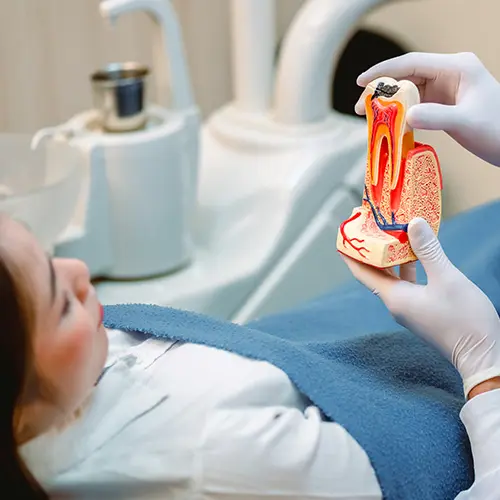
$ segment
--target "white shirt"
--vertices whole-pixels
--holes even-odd
[[[297,391],[284,372],[267,363],[247,359],[231,353],[198,345],[174,343],[116,331],[110,331],[110,352],[105,372],[81,416],[65,429],[48,433],[27,443],[19,450],[28,467],[49,493],[83,499],[110,498],[193,500],[317,500],[336,499],[381,500],[382,494],[373,469],[364,450],[340,425],[322,420],[320,412]],[[461,415],[474,443],[477,478],[473,489],[458,496],[460,500],[489,500],[500,487],[500,390],[476,397],[466,405]]]
[[[500,389],[478,395],[466,403],[461,412],[461,418],[467,430],[472,449],[474,461],[475,481],[473,485],[469,490],[458,495],[456,500],[498,500],[500,496]]]

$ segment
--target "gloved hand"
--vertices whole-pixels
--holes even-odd
[[[427,275],[427,285],[416,284],[416,268],[414,263],[401,266],[399,278],[393,270],[380,270],[345,257],[346,262],[356,279],[381,298],[397,322],[436,347],[454,364],[463,379],[465,394],[468,395],[471,389],[481,382],[500,376],[500,320],[494,306],[483,292],[457,269],[448,259],[434,233],[425,220],[418,218],[410,222],[408,230],[410,243],[414,252],[419,259]]]
[[[448,54],[411,53],[379,63],[358,76],[357,84],[363,87],[378,77],[388,76],[398,80],[405,79],[413,81],[419,88],[422,102],[408,110],[407,120],[410,126],[417,129],[443,130],[469,151],[490,163],[500,167],[500,85],[475,55],[470,53]],[[354,110],[360,115],[364,114],[364,102],[358,101]]]

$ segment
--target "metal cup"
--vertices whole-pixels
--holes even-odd
[[[138,130],[145,127],[147,122],[146,105],[146,78],[149,74],[149,69],[145,66],[132,62],[113,63],[97,71],[91,75],[94,105],[101,115],[101,125],[104,130],[111,132],[124,132]]]

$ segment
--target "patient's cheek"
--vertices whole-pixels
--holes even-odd
[[[72,323],[71,327],[63,328],[56,332],[51,341],[42,346],[40,360],[42,364],[41,369],[55,387],[59,387],[61,392],[67,394],[73,391],[85,391],[91,377],[92,363],[96,332],[92,330],[86,321]]]

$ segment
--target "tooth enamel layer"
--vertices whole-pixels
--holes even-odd
[[[411,82],[406,80],[398,81],[385,77],[372,81],[366,88],[363,94],[365,104],[368,127],[368,155],[367,159],[371,174],[372,184],[377,191],[381,190],[384,179],[384,172],[386,165],[390,168],[390,188],[394,189],[397,185],[402,165],[409,151],[415,147],[413,134],[413,130],[406,122],[406,113],[410,107],[420,102],[418,88]],[[376,92],[377,86],[382,83],[388,86],[397,86],[398,90],[390,97]],[[371,99],[375,92],[377,98]]]

